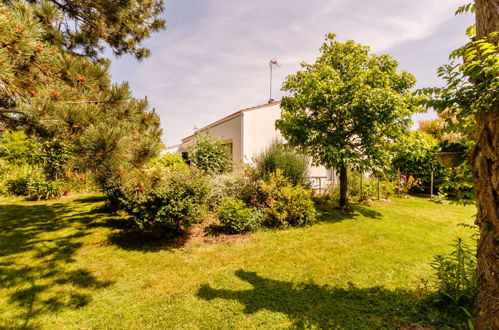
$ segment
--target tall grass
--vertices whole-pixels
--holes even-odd
[[[296,151],[289,146],[274,140],[274,142],[270,145],[258,156],[254,159],[256,167],[256,170],[260,178],[267,180],[277,169],[281,170],[283,175],[294,185],[309,185],[309,160],[307,156]]]

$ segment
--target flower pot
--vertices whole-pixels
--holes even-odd
[[[465,159],[464,155],[466,154],[463,152],[439,152],[435,154],[435,156],[438,162],[444,167],[456,167],[463,163]]]

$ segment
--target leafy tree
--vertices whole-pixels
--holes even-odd
[[[477,207],[476,224],[481,228],[477,251],[477,277],[478,289],[476,299],[476,313],[475,326],[479,329],[488,329],[499,328],[499,319],[496,314],[499,309],[499,282],[497,278],[499,267],[497,260],[499,253],[499,210],[498,205],[499,183],[499,152],[496,148],[499,144],[499,114],[498,110],[499,70],[499,23],[498,0],[477,0],[473,3],[460,7],[457,12],[476,11],[476,25],[468,29],[467,33],[471,40],[468,44],[451,53],[451,63],[443,66],[439,69],[439,74],[446,82],[446,87],[427,89],[423,92],[432,97],[425,103],[441,113],[445,113],[450,127],[461,134],[471,137],[474,142],[470,152],[470,159]]]
[[[232,163],[231,156],[227,147],[219,140],[215,139],[207,133],[205,134],[198,134],[196,135],[194,144],[188,149],[188,157],[191,164],[199,168],[207,174],[222,174],[232,171]]]
[[[338,168],[340,172],[340,206],[345,207],[348,203],[348,169],[379,171],[385,164],[387,150],[384,146],[397,139],[410,124],[410,115],[416,111],[417,107],[409,90],[415,83],[415,78],[408,72],[397,73],[397,62],[387,55],[380,56],[369,53],[369,48],[351,41],[344,43],[336,41],[334,34],[328,34],[321,48],[321,54],[314,64],[301,63],[303,70],[287,77],[282,89],[292,94],[283,98],[281,103],[282,115],[276,125],[291,145],[299,147],[311,155],[314,162],[332,168]]]
[[[76,0],[2,0],[5,4],[15,6],[19,3],[23,3],[34,8],[37,17],[44,25],[44,39],[53,44],[60,45],[63,50],[76,55],[99,59],[107,45],[116,55],[131,54],[140,59],[148,56],[151,52],[140,44],[152,34],[165,28],[165,21],[159,16],[164,10],[164,0],[105,1],[95,0],[80,1]]]

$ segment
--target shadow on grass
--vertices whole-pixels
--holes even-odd
[[[382,287],[364,288],[358,288],[350,284],[348,288],[321,286],[311,283],[295,283],[275,280],[262,277],[254,272],[250,272],[240,269],[234,273],[238,278],[251,284],[254,289],[246,290],[232,290],[216,289],[207,284],[201,286],[197,293],[198,297],[210,301],[217,299],[236,300],[244,305],[244,313],[251,314],[264,310],[282,313],[288,317],[295,328],[344,328],[348,329],[397,328],[408,328],[417,329],[418,324],[424,324],[425,321],[418,307],[418,302],[421,298],[419,292],[399,289],[395,290],[389,290]]]
[[[89,234],[88,225],[95,217],[88,212],[78,212],[78,208],[71,207],[65,202],[45,205],[6,204],[0,205],[0,231],[2,235],[0,242],[0,288],[9,298],[5,300],[9,307],[11,319],[5,318],[0,319],[0,327],[13,328],[31,328],[36,327],[36,316],[58,311],[65,308],[79,308],[86,305],[91,299],[93,291],[109,286],[112,282],[99,280],[88,270],[71,266],[75,261],[76,252],[82,245],[81,239]],[[77,201],[79,203],[95,203],[95,199],[90,198]]]
[[[354,204],[350,204],[349,208],[345,209],[341,209],[331,202],[325,202],[320,200],[316,202],[316,208],[321,214],[318,220],[321,222],[340,222],[344,220],[352,219],[359,216],[363,216],[367,218],[375,219],[377,220],[382,219],[383,215],[369,207],[358,203]]]
[[[133,227],[130,229],[112,233],[108,236],[108,241],[113,244],[125,250],[136,250],[145,252],[147,251],[152,252],[162,250],[171,250],[180,248],[184,246],[189,238],[189,232],[184,232],[179,236],[168,238],[162,237],[158,237],[151,232],[147,231],[143,231]]]

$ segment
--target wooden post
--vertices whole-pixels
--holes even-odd
[[[401,195],[401,177],[400,170],[398,167],[397,171],[398,189],[398,196],[400,199]]]
[[[380,179],[381,178],[377,177],[377,199],[380,200]]]
[[[432,200],[433,198],[433,193],[434,177],[434,172],[432,169],[431,173],[430,188],[430,196]]]

